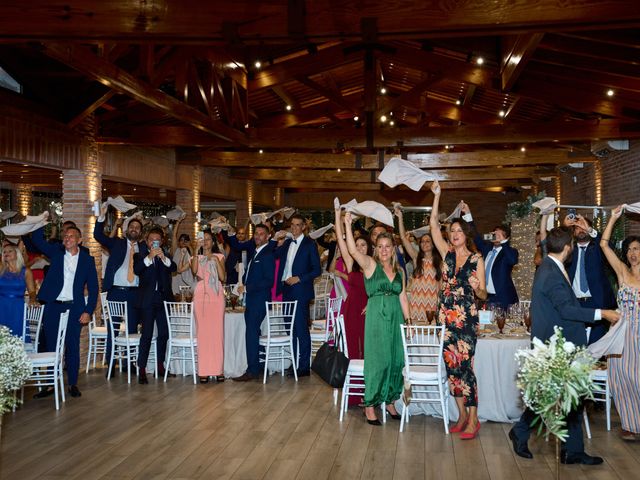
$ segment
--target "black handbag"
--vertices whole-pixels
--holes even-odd
[[[339,343],[336,339],[333,346],[326,342],[320,347],[315,356],[311,368],[319,377],[331,386],[335,388],[341,388],[344,384],[349,364],[349,359],[336,347]]]

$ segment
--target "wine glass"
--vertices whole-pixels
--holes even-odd
[[[529,308],[524,308],[524,323],[526,327],[528,332],[530,332],[531,322],[531,313]]]
[[[502,335],[505,324],[505,313],[504,309],[500,307],[496,307],[494,310],[495,320],[499,330],[499,333]]]
[[[238,300],[238,296],[233,294],[230,295],[230,299],[231,305],[233,310],[235,310],[237,305]]]

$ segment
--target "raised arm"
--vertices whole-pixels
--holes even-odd
[[[402,209],[397,206],[394,208],[394,212],[398,219],[399,225],[399,232],[402,243],[405,250],[409,255],[414,265],[416,265],[418,253],[410,242],[404,225]]]
[[[339,206],[335,211],[335,221],[334,226],[336,233],[337,241],[347,272],[352,272],[354,259],[349,253],[347,245],[343,236],[343,228],[341,214],[341,210]],[[350,226],[347,230],[351,230]]]
[[[441,193],[441,189],[437,180],[435,180],[430,187],[434,195],[433,203],[430,220],[431,234],[433,241],[443,260],[448,252],[448,244],[444,239],[441,232],[438,219],[439,211],[439,202]]]
[[[619,206],[612,210],[610,219],[607,224],[601,239],[600,242],[600,246],[613,270],[614,270],[617,276],[619,285],[624,281],[624,274],[627,269],[626,265],[621,261],[611,247],[609,243],[614,226],[622,214],[622,206]]]
[[[375,262],[372,258],[365,254],[360,253],[357,249],[353,235],[352,226],[352,217],[350,212],[345,212],[344,220],[346,239],[346,243],[348,252],[351,256],[360,266],[366,278],[370,278],[373,274],[376,266]]]
[[[178,246],[178,233],[179,227],[182,221],[182,219],[178,219],[172,229],[171,245],[170,252],[172,259]]]

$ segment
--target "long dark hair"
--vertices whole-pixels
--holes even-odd
[[[367,245],[367,252],[366,254],[371,257],[373,257],[373,245],[372,245],[370,237],[366,235],[362,235],[355,240],[356,245],[358,241],[361,240],[365,241]],[[359,264],[355,260],[353,261],[352,270],[354,272],[360,272],[361,268]]]
[[[630,267],[630,264],[627,257],[628,251],[631,243],[636,242],[640,243],[640,236],[635,235],[631,235],[626,238],[623,242],[622,246],[622,250],[623,262],[628,266],[626,267]]]
[[[460,227],[466,238],[466,245],[467,249],[473,253],[477,253],[477,249],[474,243],[473,238],[473,231],[471,227],[468,222],[463,219],[459,217],[460,218],[455,218],[451,220],[450,224],[450,228],[456,223],[460,225]]]
[[[440,254],[433,241],[432,237],[428,235],[431,239],[432,249],[431,247],[432,261],[433,265],[435,269],[436,273],[435,280],[440,281],[442,277],[442,258]],[[426,255],[424,251],[419,247],[418,257],[417,255],[416,264],[413,273],[413,278],[420,278],[423,274],[423,261]],[[421,237],[420,241],[423,239]]]
[[[203,231],[203,234],[207,235],[207,234],[211,236],[212,238],[212,250],[211,248],[212,253],[221,253],[217,243],[216,235],[210,230],[208,229]],[[204,246],[203,246],[199,248],[198,252],[199,256],[204,254]]]

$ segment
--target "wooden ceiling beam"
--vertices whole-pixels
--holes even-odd
[[[538,60],[538,58],[532,58],[527,71],[535,74],[554,77],[570,81],[576,89],[581,85],[585,85],[592,89],[598,86],[602,88],[603,93],[609,88],[626,90],[635,94],[640,93],[640,71],[637,77],[632,77],[602,70],[599,69],[597,63],[591,62],[592,66],[592,70],[584,70],[581,72],[572,69],[571,61],[567,59],[566,64],[561,64],[547,60]]]
[[[548,34],[542,40],[538,46],[539,50],[548,50],[581,57],[588,57],[599,61],[616,62],[631,65],[637,64],[638,49],[630,46],[616,45],[615,47],[586,39],[578,38],[571,35]]]
[[[109,90],[89,105],[79,113],[70,121],[66,124],[71,128],[73,128],[76,126],[96,110],[102,106],[112,98],[116,93],[114,90]]]
[[[385,115],[392,111],[396,110],[402,106],[408,106],[413,104],[420,99],[420,96],[427,90],[431,88],[441,81],[445,78],[439,74],[437,75],[431,76],[420,82],[410,89],[405,91],[395,98],[391,99],[386,105],[386,106],[378,110],[378,115]]]
[[[501,79],[501,87],[503,91],[507,92],[511,90],[521,74],[543,37],[544,33],[528,33],[513,37],[513,36],[502,38],[501,69],[500,75]]]
[[[309,88],[310,88],[324,97],[337,106],[353,113],[357,113],[357,109],[350,103],[346,101],[344,97],[338,93],[331,90],[304,76],[297,76],[296,80]]]
[[[304,181],[316,181],[349,183],[350,182],[377,183],[378,171],[339,171],[335,169],[328,170],[322,169],[285,169],[269,168],[243,169],[239,168],[232,171],[232,177],[246,179],[270,181],[287,181],[291,180]],[[555,170],[542,168],[514,167],[488,169],[482,168],[470,169],[438,169],[425,171],[425,173],[432,175],[442,181],[463,181],[486,180],[514,179],[528,179],[540,176],[555,176]]]
[[[334,182],[312,181],[301,181],[294,180],[290,181],[277,181],[274,186],[287,189],[298,189],[306,191],[311,190],[336,191],[346,190],[355,191],[379,191],[382,189],[382,185],[377,183],[363,183]]]
[[[139,80],[115,65],[97,56],[87,49],[77,45],[46,44],[43,50],[48,56],[61,62],[95,80],[107,86],[130,96],[136,100],[221,139],[244,145],[248,142],[245,134],[226,125],[221,122],[212,120],[204,113],[168,95],[146,83]]]

